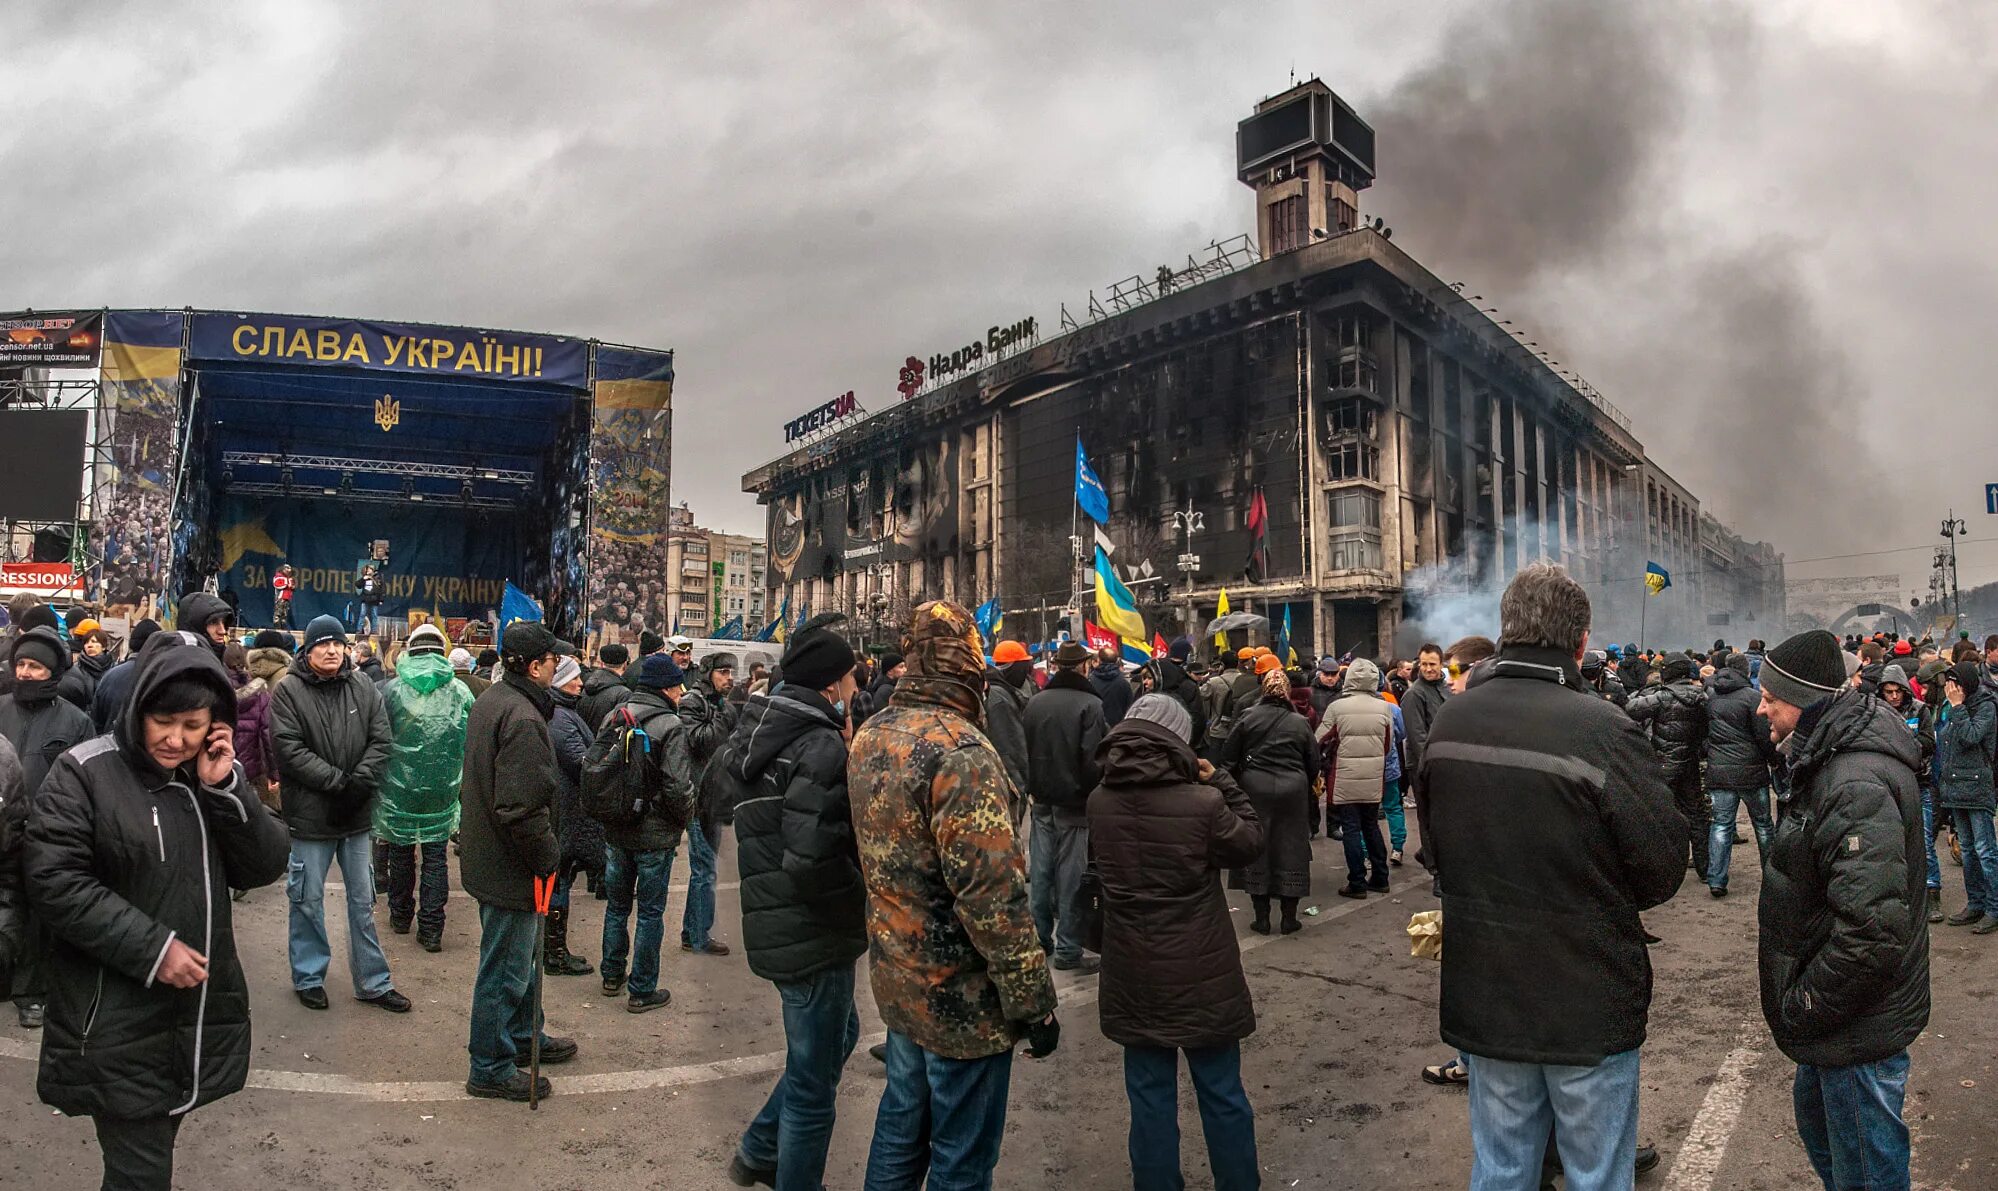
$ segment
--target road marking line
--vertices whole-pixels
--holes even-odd
[[[732,891],[740,889],[740,882],[718,882],[714,887],[715,892]],[[345,889],[344,882],[329,880],[324,883],[327,890],[339,892],[344,897]],[[456,899],[469,899],[472,895],[460,888],[453,888],[448,891],[448,897]],[[686,883],[668,885],[668,893],[685,893],[690,888]],[[594,897],[585,892],[575,895],[579,897]],[[273,888],[280,887],[274,884]]]
[[[787,1052],[780,1050],[763,1054],[647,1070],[643,1069],[586,1075],[550,1077],[554,1092],[563,1095],[627,1093],[660,1088],[688,1086],[783,1070]],[[250,1071],[245,1086],[251,1089],[347,1096],[378,1102],[430,1102],[470,1100],[461,1081],[366,1081],[340,1074],[257,1069]],[[1067,973],[1055,972],[1060,1009],[1067,1011],[1096,1003],[1101,982],[1091,978],[1085,986]],[[1304,921],[1306,926],[1318,926],[1350,915],[1368,906],[1371,899],[1336,905]],[[38,1062],[39,1046],[0,1036],[0,1057]],[[1278,940],[1282,935],[1250,935],[1238,941],[1244,954]],[[886,1039],[885,1032],[862,1035],[855,1049],[860,1052]]]
[[[1717,1171],[1745,1107],[1750,1074],[1761,1054],[1762,1028],[1757,1023],[1743,1026],[1738,1045],[1724,1059],[1663,1184],[1663,1191],[1711,1191]]]

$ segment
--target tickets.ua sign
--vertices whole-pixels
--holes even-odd
[[[190,321],[188,354],[192,359],[377,369],[404,373],[509,382],[549,384],[581,388],[587,387],[587,343],[583,340],[509,332],[274,315],[195,314]]]

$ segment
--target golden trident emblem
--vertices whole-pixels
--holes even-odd
[[[388,432],[398,425],[400,420],[400,403],[390,395],[385,394],[374,402],[374,420],[383,432]]]

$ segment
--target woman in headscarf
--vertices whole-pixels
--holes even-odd
[[[106,1187],[168,1189],[176,1134],[186,1113],[243,1087],[252,1049],[246,983],[235,951],[229,889],[269,885],[286,873],[290,841],[284,825],[253,796],[233,756],[235,693],[219,661],[198,637],[177,632],[156,634],[146,649],[128,707],[112,731],[59,757],[39,793],[24,845],[29,897],[54,940],[38,1090],[42,1100],[67,1115],[93,1117],[103,1155]]]
[[[1271,898],[1280,901],[1282,931],[1287,934],[1302,928],[1296,916],[1298,900],[1310,892],[1309,816],[1319,769],[1319,756],[1309,723],[1292,708],[1289,678],[1272,657],[1267,668],[1259,663],[1260,700],[1240,717],[1222,748],[1222,762],[1246,792],[1265,833],[1260,858],[1232,871],[1231,887],[1248,891],[1255,911],[1251,929],[1268,935]]]

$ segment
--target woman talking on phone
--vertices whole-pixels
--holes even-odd
[[[235,694],[224,668],[203,640],[186,633],[160,632],[144,648],[128,709],[108,734],[71,749],[55,762],[38,795],[24,847],[29,898],[53,939],[38,1092],[43,1100],[67,1115],[93,1117],[103,1155],[105,1189],[169,1188],[174,1144],[184,1114],[244,1086],[251,1052],[248,995],[232,936],[230,889],[266,886],[286,873],[289,834],[245,782],[234,753]]]

